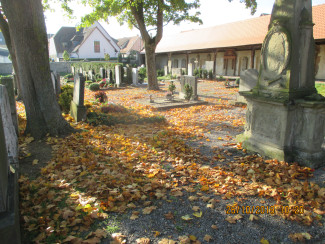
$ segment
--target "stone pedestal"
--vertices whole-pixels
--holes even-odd
[[[168,74],[168,66],[164,66],[164,75],[167,76]]]
[[[315,102],[303,100],[297,100],[295,104],[290,104],[285,101],[274,100],[274,101],[243,92],[247,102],[245,133],[237,137],[238,140],[243,142],[243,147],[250,151],[253,151],[272,158],[289,162],[299,162],[300,165],[316,168],[322,165],[325,161],[325,154],[322,149],[322,145],[324,140],[325,110],[325,102]]]
[[[240,77],[239,90],[239,92],[250,91],[257,85],[258,77],[258,71],[255,69],[250,69],[243,71],[243,72]],[[246,100],[243,96],[238,93],[236,101],[236,103],[242,103],[246,104]]]

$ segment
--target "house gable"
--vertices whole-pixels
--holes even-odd
[[[96,28],[92,28],[90,33],[84,39],[82,43],[74,50],[79,58],[104,58],[105,53],[107,53],[112,57],[117,57],[118,51],[119,53],[119,48],[115,46],[113,42],[106,38],[106,36],[98,29],[100,28],[94,27]],[[95,52],[95,45],[94,47],[95,42],[99,42],[99,52]]]

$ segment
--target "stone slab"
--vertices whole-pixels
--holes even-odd
[[[7,149],[5,140],[5,136],[2,119],[0,115],[0,213],[5,212],[7,212],[6,211],[8,207],[7,197],[8,191],[8,167],[9,163],[7,153]],[[0,114],[1,112],[1,107],[0,109]]]
[[[139,79],[138,81],[139,78],[138,77],[138,69],[136,68],[132,68],[132,84],[134,85],[138,85],[139,81],[138,83]]]
[[[74,86],[73,97],[73,101],[79,106],[83,106],[84,104],[84,93],[85,81],[85,77],[81,74],[75,74],[74,79]]]
[[[167,100],[164,98],[153,98],[154,102],[152,103],[150,103],[149,99],[143,100],[138,100],[139,103],[152,106],[153,107],[160,111],[165,110],[177,108],[182,108],[189,107],[193,106],[204,105],[208,104],[208,102],[199,100],[194,100],[188,101],[188,102],[183,99],[175,99],[171,101]]]
[[[115,78],[117,87],[120,87],[122,83],[122,78],[121,65],[116,65],[115,68]]]
[[[237,138],[243,142],[243,147],[250,151],[258,152],[262,155],[288,162],[297,162],[301,165],[313,168],[319,167],[325,163],[325,152],[322,146],[324,141],[325,127],[325,102],[312,102],[303,100],[298,101],[294,104],[288,104],[284,101],[271,101],[268,99],[255,96],[244,96],[247,100],[247,108],[245,129],[245,133]]]
[[[191,99],[192,100],[197,100],[198,98],[197,90],[197,86],[198,82],[197,83],[197,78],[193,76],[181,76],[180,81],[181,91],[179,93],[179,97],[180,99],[184,99],[185,97],[185,84],[189,84],[193,89],[193,93]]]
[[[8,193],[7,197],[8,201],[8,207],[6,212],[0,213],[0,229],[1,243],[6,244],[20,244],[21,242],[19,210],[19,196],[18,173],[18,164],[16,165],[10,162],[15,172],[9,172],[8,179]]]
[[[17,135],[18,133],[18,117],[16,108],[16,104],[14,88],[14,82],[13,77],[1,77],[0,80],[0,84],[4,85],[6,88],[9,99],[11,113],[12,121],[14,125]]]
[[[0,85],[0,103],[2,123],[6,140],[6,144],[7,152],[9,157],[12,157],[15,162],[18,162],[18,139],[15,128],[10,111],[11,111],[10,108],[9,99],[6,88],[4,85]]]

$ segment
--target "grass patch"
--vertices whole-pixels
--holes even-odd
[[[325,96],[325,84],[321,83],[316,83],[315,87],[316,87],[318,93],[324,96]]]

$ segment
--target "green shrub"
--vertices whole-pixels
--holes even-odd
[[[98,83],[94,83],[90,85],[89,88],[91,91],[98,91],[100,89],[100,85]]]
[[[173,81],[171,81],[170,86],[169,84],[168,90],[173,94],[176,89],[176,86],[175,86]]]
[[[206,69],[202,69],[202,77],[200,78],[207,79],[208,77],[208,71]]]
[[[193,93],[193,89],[192,86],[188,85],[190,84],[185,84],[184,88],[185,90],[185,100],[189,101],[191,98]]]
[[[199,77],[199,71],[196,67],[193,72],[193,74],[195,77]]]
[[[157,69],[157,76],[159,77],[164,76],[164,69]]]
[[[141,67],[139,70],[138,75],[139,73],[139,77],[141,81],[145,81],[144,80],[147,76],[147,72],[146,67]]]
[[[73,98],[73,86],[69,85],[65,85],[61,87],[61,93],[59,97],[59,104],[61,108],[62,111],[67,114],[70,110],[70,105]]]
[[[240,78],[237,78],[235,81],[235,83],[238,87],[240,83]]]
[[[213,71],[211,70],[209,70],[209,75],[208,73],[209,79],[213,80]]]
[[[67,74],[63,77],[66,79],[73,78],[74,77],[72,73],[68,73],[70,74]]]

